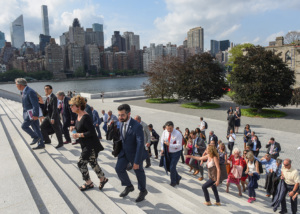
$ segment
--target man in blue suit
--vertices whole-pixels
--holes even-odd
[[[139,195],[135,202],[143,201],[148,193],[146,189],[146,178],[145,173],[143,167],[143,162],[147,157],[148,155],[144,147],[144,140],[143,127],[138,122],[131,118],[131,107],[127,104],[123,104],[118,107],[118,117],[121,124],[120,129],[120,137],[122,141],[122,148],[118,156],[118,160],[115,169],[122,184],[122,186],[126,186],[125,190],[120,194],[120,197],[124,197],[134,190],[134,188],[128,176],[126,169],[128,163],[131,163],[132,165],[138,181],[138,188],[140,191]]]
[[[24,121],[21,127],[24,131],[30,135],[33,140],[30,144],[31,145],[38,143],[38,146],[33,148],[34,150],[37,149],[41,149],[45,148],[41,131],[39,125],[39,119],[38,121],[39,113],[39,104],[37,94],[34,90],[27,86],[27,82],[25,79],[21,78],[17,78],[15,81],[17,87],[20,92],[21,90],[22,97],[23,113],[23,117]]]
[[[93,117],[93,124],[98,134],[98,138],[101,139],[102,139],[100,128],[101,120],[97,111],[91,106],[92,113]]]

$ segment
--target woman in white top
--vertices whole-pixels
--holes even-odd
[[[256,200],[255,198],[256,196],[255,189],[258,187],[257,180],[259,180],[259,163],[255,158],[252,151],[251,151],[247,153],[247,160],[248,158],[247,165],[247,169],[245,173],[246,174],[248,174],[249,178],[248,190],[249,196],[248,202],[251,203]]]
[[[209,146],[207,150],[207,155],[201,157],[188,155],[185,157],[196,159],[201,161],[203,160],[207,160],[207,165],[208,169],[209,179],[202,187],[204,194],[206,202],[203,203],[208,206],[213,205],[211,204],[207,188],[212,187],[216,200],[216,201],[215,205],[219,206],[221,205],[220,200],[218,193],[217,186],[219,185],[220,181],[221,174],[219,162],[219,155],[217,150],[215,146]]]

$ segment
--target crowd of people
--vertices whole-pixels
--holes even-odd
[[[152,124],[146,124],[138,114],[131,118],[131,109],[128,104],[119,105],[117,117],[112,111],[101,110],[102,117],[92,106],[87,105],[87,100],[79,95],[75,96],[71,92],[66,96],[61,90],[54,95],[52,85],[44,85],[46,98],[45,102],[32,88],[28,87],[25,79],[19,78],[14,81],[22,96],[23,112],[24,121],[21,128],[32,137],[31,145],[38,145],[32,149],[44,149],[46,144],[52,144],[49,136],[55,133],[58,141],[57,149],[69,143],[81,145],[82,152],[78,162],[78,167],[85,182],[79,189],[84,191],[94,187],[94,183],[90,179],[87,166],[88,162],[99,178],[99,189],[101,190],[108,181],[97,161],[98,153],[104,149],[101,143],[101,124],[107,140],[113,140],[114,149],[113,154],[118,157],[115,169],[121,183],[125,188],[119,197],[124,197],[135,190],[126,172],[133,169],[136,175],[140,192],[136,202],[143,201],[148,193],[146,186],[146,176],[142,162],[146,160],[146,168],[151,167],[151,158],[160,159],[159,165],[165,169],[167,173],[170,172],[170,185],[174,187],[180,184],[182,177],[178,174],[177,167],[179,160],[188,165],[191,173],[196,177],[200,172],[199,181],[204,180],[204,171],[207,170],[208,178],[202,186],[205,198],[205,205],[212,205],[207,188],[212,188],[216,200],[215,205],[221,205],[217,187],[226,179],[226,192],[229,192],[230,183],[236,184],[240,196],[248,190],[248,203],[256,202],[256,190],[258,186],[258,181],[263,171],[262,165],[265,165],[266,181],[265,185],[266,197],[273,196],[272,205],[275,211],[281,203],[281,213],[287,213],[285,197],[287,192],[291,199],[292,212],[297,213],[297,196],[299,192],[299,178],[298,171],[290,166],[292,162],[289,158],[282,161],[279,157],[281,149],[280,145],[272,136],[266,146],[267,152],[262,158],[258,158],[262,144],[248,123],[243,130],[244,150],[240,151],[235,145],[236,138],[241,122],[241,110],[236,106],[235,112],[231,106],[227,113],[228,126],[226,135],[227,141],[227,149],[224,142],[218,138],[212,129],[207,135],[208,124],[201,116],[199,126],[193,130],[185,129],[183,134],[179,127],[175,128],[173,121],[168,121],[164,124],[161,136],[155,130]],[[160,157],[158,148],[159,142],[161,146]],[[153,155],[151,150],[152,144],[154,151]]]

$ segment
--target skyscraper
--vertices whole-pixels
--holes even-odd
[[[49,29],[49,23],[48,14],[48,10],[46,5],[42,5],[41,8],[42,22],[43,30],[43,34],[47,36],[50,36]]]
[[[4,47],[6,41],[5,38],[5,34],[4,33],[0,31],[0,49]]]
[[[40,34],[39,37],[39,45],[40,51],[42,54],[43,56],[45,53],[45,48],[50,42],[51,36],[47,36],[47,35]]]
[[[92,24],[93,31],[96,32],[103,32],[103,25],[98,23],[93,23],[95,24]]]
[[[12,46],[19,49],[21,46],[25,41],[24,26],[23,19],[23,15],[20,15],[17,19],[12,22],[10,28],[11,38]]]
[[[220,50],[223,51],[227,50],[230,46],[230,41],[228,40],[222,40],[224,41],[220,41]]]
[[[139,35],[134,35],[134,33],[132,32],[124,32],[122,37],[125,39],[125,51],[129,51],[134,46],[136,50],[139,50],[140,48],[140,42]]]
[[[203,52],[204,50],[204,29],[201,27],[197,27],[189,30],[187,34],[188,38],[187,39],[187,47],[190,48],[195,48],[199,47]]]
[[[72,27],[69,27],[69,42],[72,43],[77,43],[79,46],[84,47],[85,43],[85,32],[83,27],[81,27],[80,23],[77,17],[73,21]]]
[[[113,50],[115,48],[117,48],[118,51],[125,51],[125,40],[122,36],[121,38],[120,31],[114,31],[114,35],[112,35],[112,40],[111,38],[112,46]]]
[[[211,50],[210,48],[211,52],[211,54],[214,58],[216,55],[220,50],[220,42],[215,40],[211,40],[211,45],[210,43]]]

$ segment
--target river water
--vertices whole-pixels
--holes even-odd
[[[36,91],[41,95],[44,95],[44,87],[47,83],[53,87],[53,92],[62,91],[66,92],[69,91],[75,91],[76,93],[83,92],[95,94],[94,93],[108,92],[121,91],[134,90],[141,89],[142,84],[147,81],[147,77],[129,77],[127,78],[118,78],[106,79],[84,80],[65,81],[53,82],[28,82],[28,86],[32,88]],[[14,83],[9,84],[0,84],[0,89],[10,91],[15,93],[19,93]]]

